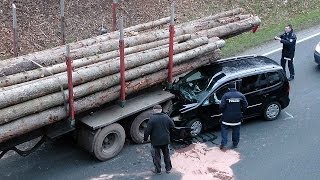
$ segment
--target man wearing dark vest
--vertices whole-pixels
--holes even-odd
[[[281,61],[281,65],[283,68],[286,73],[286,62],[288,62],[288,66],[290,74],[290,76],[288,79],[289,81],[293,80],[295,75],[293,62],[295,53],[296,40],[297,38],[293,31],[292,25],[289,25],[285,27],[285,33],[281,35],[279,36],[281,37],[275,37],[275,39],[280,41],[283,45]]]
[[[221,127],[221,133],[222,139],[221,143],[220,148],[222,151],[226,151],[226,147],[228,138],[228,129],[231,128],[232,130],[232,134],[233,148],[237,148],[239,142],[240,136],[240,127],[242,120],[242,112],[247,108],[248,104],[248,103],[245,96],[240,92],[236,90],[234,81],[228,84],[229,88],[229,92],[223,95],[220,105],[220,111],[222,112]]]

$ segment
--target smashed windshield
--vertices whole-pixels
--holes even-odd
[[[195,70],[189,73],[185,76],[177,83],[179,87],[180,92],[182,93],[185,98],[192,102],[197,102],[204,98],[208,92],[212,89],[213,85],[220,79],[226,75],[218,68],[214,68],[204,67]]]

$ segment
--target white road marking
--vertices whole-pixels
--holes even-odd
[[[287,116],[288,115],[289,116],[284,119],[285,120],[293,119],[295,117],[286,111],[284,111]]]
[[[297,41],[296,44],[298,44],[305,41],[315,37],[319,35],[320,35],[320,32],[317,33],[312,35]],[[267,56],[274,53],[279,51],[283,49],[282,48],[278,48],[276,49],[275,49],[262,55],[263,56]]]

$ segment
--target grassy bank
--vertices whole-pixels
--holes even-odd
[[[286,16],[288,17],[278,19],[274,16],[266,17],[261,26],[256,33],[249,32],[226,40],[226,46],[222,50],[224,57],[228,57],[233,56],[248,49],[262,44],[272,40],[275,36],[280,34],[284,32],[284,27],[288,24],[292,24],[295,31],[296,31],[317,25],[320,23],[320,8],[314,8],[316,9],[311,9],[306,12],[301,12],[294,15]]]

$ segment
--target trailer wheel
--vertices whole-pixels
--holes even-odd
[[[146,129],[147,125],[148,122],[150,118],[153,113],[153,111],[152,109],[143,112],[136,117],[132,123],[130,129],[130,134],[132,139],[135,143],[139,143],[139,144],[144,142],[144,130]]]
[[[123,127],[119,124],[118,123],[114,123],[105,127],[99,132],[98,133],[94,141],[93,148],[93,152],[96,158],[100,160],[100,161],[104,161],[112,158],[118,154],[122,149],[124,145],[125,139],[125,131]]]

